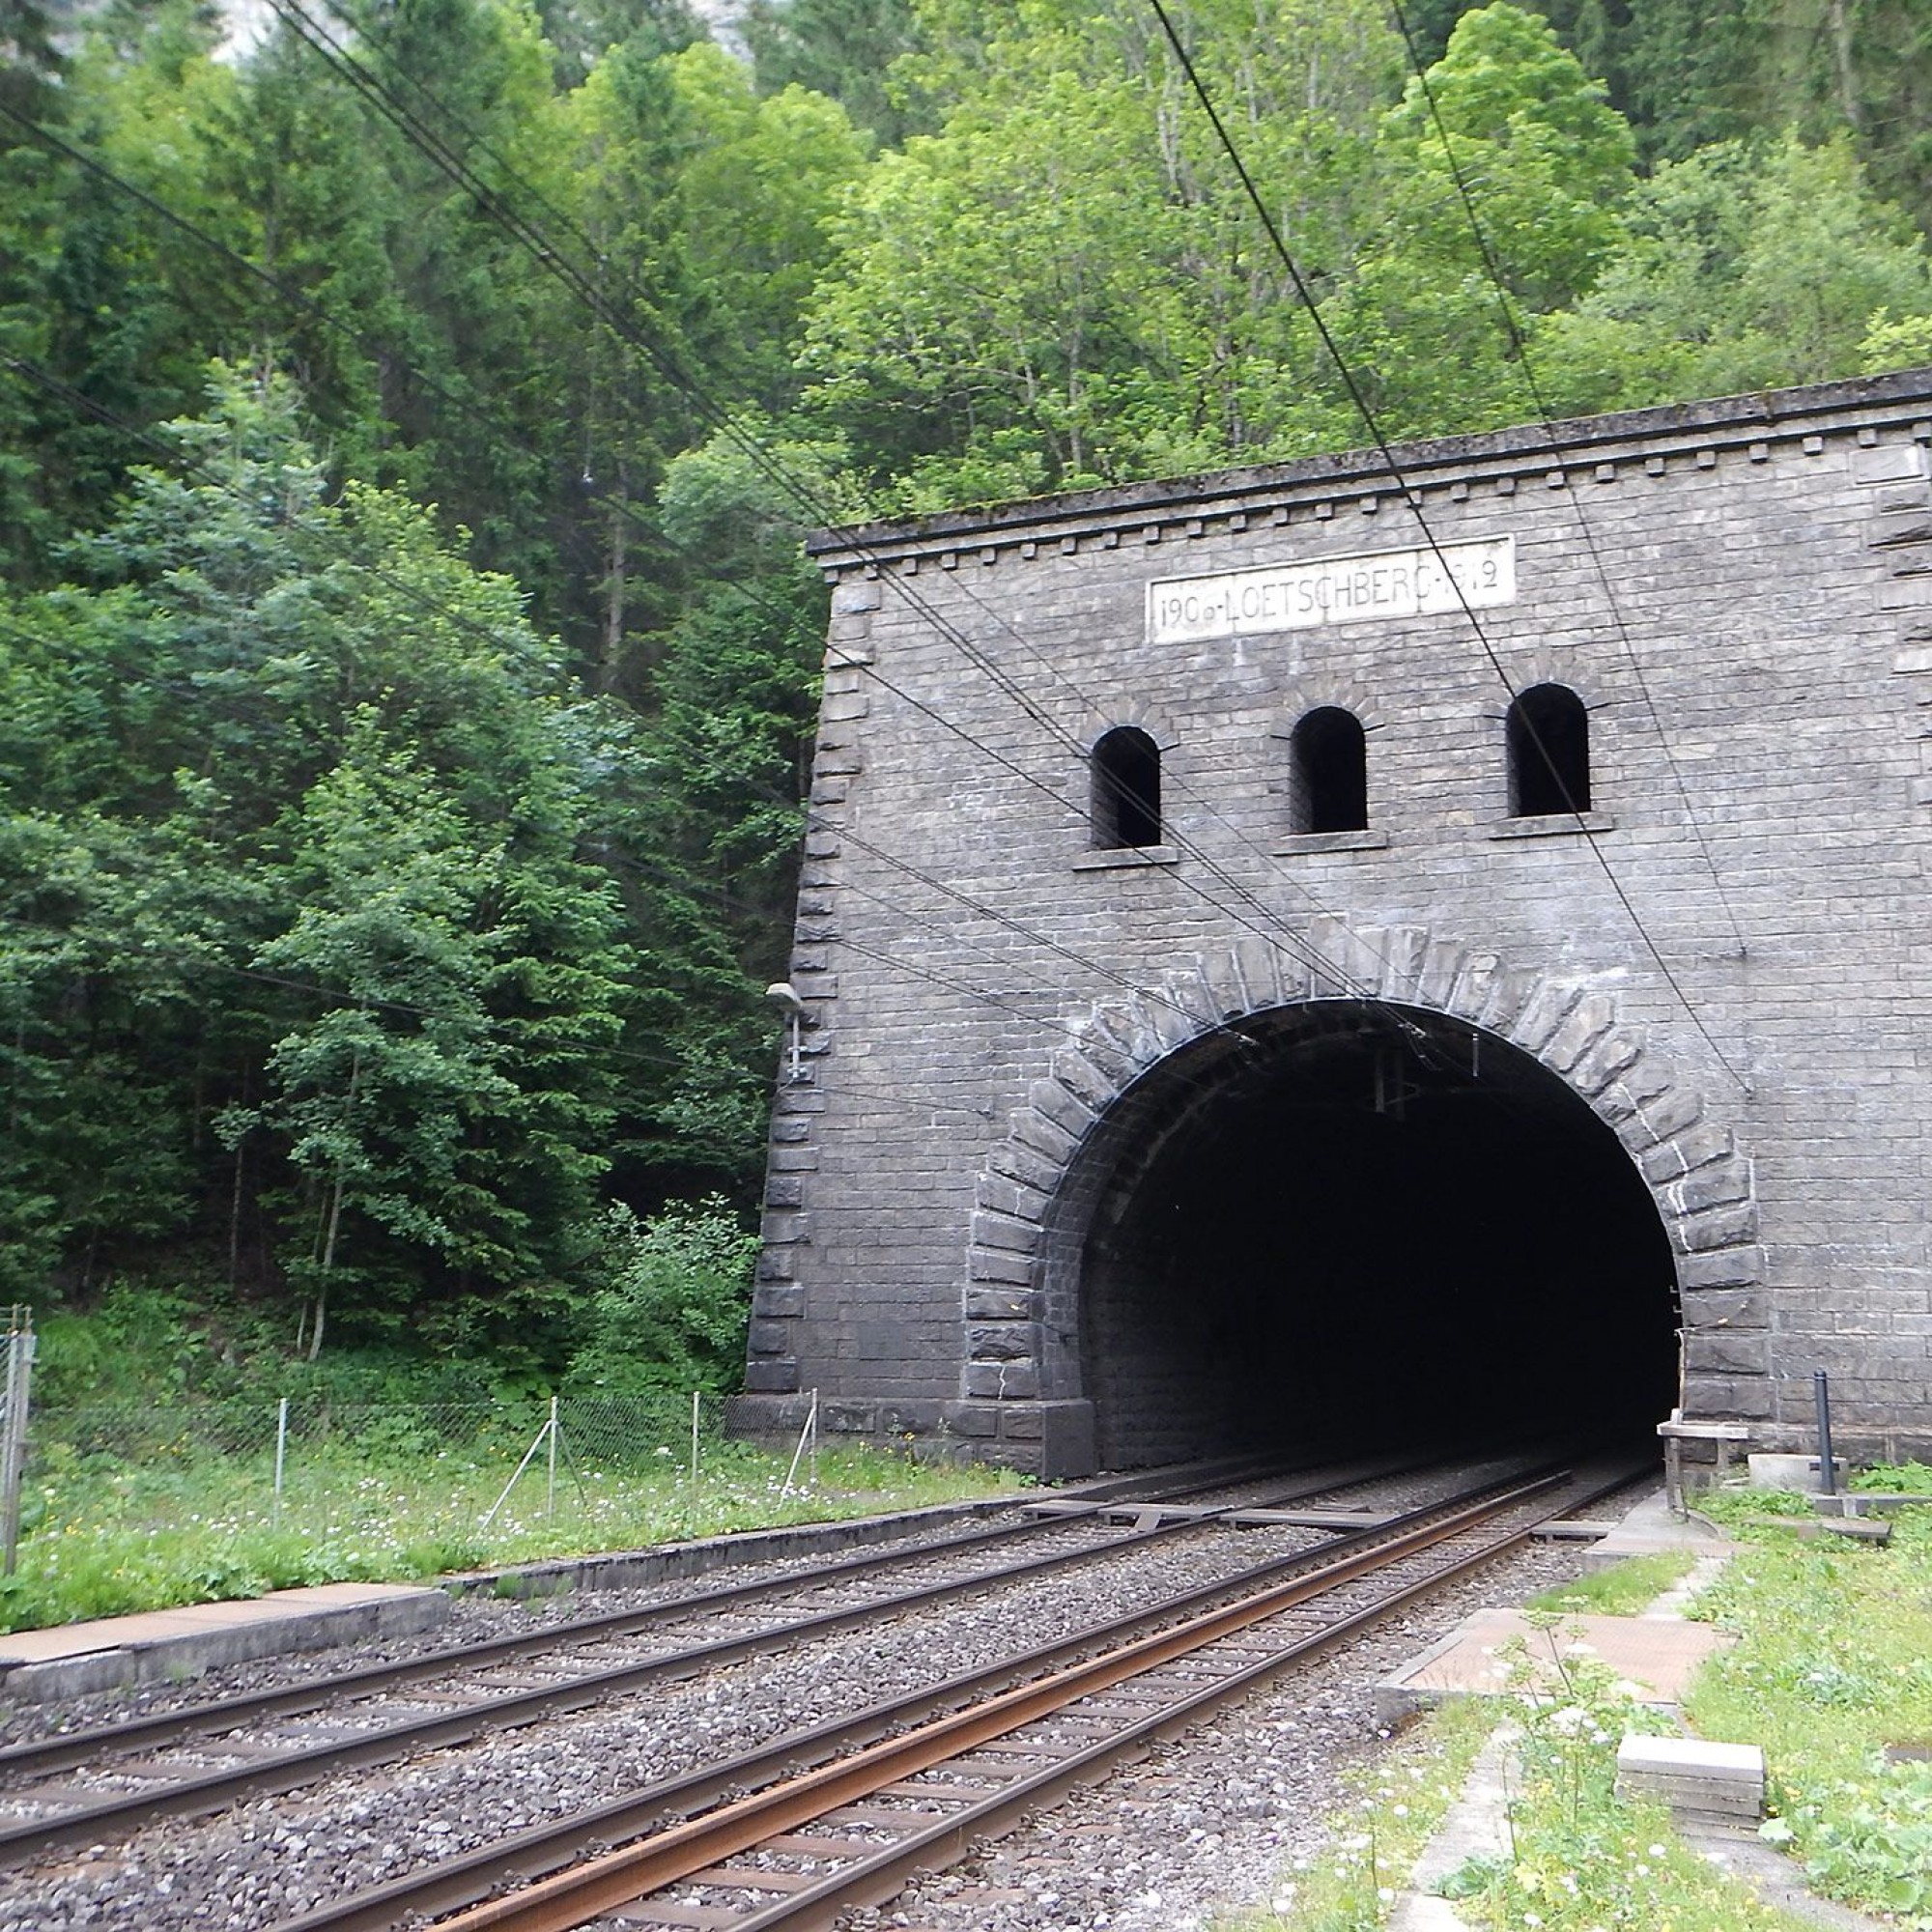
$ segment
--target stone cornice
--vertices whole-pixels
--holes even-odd
[[[1654,472],[1685,460],[1712,468],[1721,454],[1743,450],[1761,461],[1775,445],[1798,444],[1806,454],[1820,454],[1828,438],[1877,441],[1886,432],[1932,442],[1932,367],[1856,380],[1393,445],[1400,484],[1380,450],[1357,450],[1192,476],[1030,499],[898,522],[876,523],[818,532],[806,548],[828,574],[996,561],[1009,551],[1030,558],[1048,546],[1070,554],[1088,541],[1106,549],[1333,516],[1337,505],[1401,507],[1403,485],[1418,500],[1460,500],[1479,487],[1507,497],[1520,487],[1567,488],[1574,482],[1613,482],[1621,467],[1637,464]]]

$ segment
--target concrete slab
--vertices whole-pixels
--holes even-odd
[[[1510,1761],[1520,1740],[1513,1726],[1505,1725],[1492,1735],[1473,1763],[1463,1788],[1410,1871],[1407,1889],[1396,1904],[1388,1920],[1389,1932],[1463,1932],[1467,1922],[1447,1900],[1434,1894],[1445,1879],[1472,1859],[1506,1860],[1512,1851],[1508,1826],[1508,1780]]]
[[[452,1594],[480,1589],[532,1596],[578,1589],[637,1588],[764,1561],[842,1551],[1011,1509],[1015,1498],[996,1496],[870,1517],[734,1533],[643,1549],[551,1560],[445,1578],[440,1587],[384,1583],[330,1583],[272,1593],[262,1599],[200,1605],[0,1636],[0,1701],[17,1704],[48,1701],[189,1677],[219,1664],[434,1629],[448,1617]],[[1074,1509],[1092,1507],[1072,1497]]]
[[[1666,1804],[1673,1813],[1710,1814],[1754,1824],[1763,1816],[1766,1786],[1765,1759],[1761,1747],[1677,1736],[1647,1736],[1633,1734],[1622,1739],[1618,1752],[1615,1789],[1619,1797],[1650,1798]]]
[[[451,1598],[436,1587],[384,1583],[336,1583],[274,1592],[261,1599],[196,1605],[0,1636],[0,1697],[16,1704],[46,1701],[105,1690],[184,1679],[217,1665],[376,1636],[413,1634],[436,1628],[450,1615]]]
[[[1696,1664],[1732,1641],[1710,1627],[1683,1622],[1684,1606],[1716,1577],[1734,1548],[1701,1519],[1673,1517],[1662,1490],[1627,1517],[1615,1534],[1652,1548],[1692,1548],[1697,1560],[1689,1574],[1638,1618],[1566,1617],[1556,1632],[1534,1631],[1515,1610],[1481,1611],[1378,1689],[1378,1707],[1391,1720],[1451,1690],[1485,1692],[1502,1690],[1495,1647],[1527,1631],[1532,1650],[1577,1639],[1636,1688],[1645,1701],[1673,1702]],[[1468,1919],[1430,1889],[1471,1857],[1508,1856],[1506,1762],[1517,1742],[1513,1726],[1504,1724],[1487,1742],[1459,1799],[1419,1860],[1389,1918],[1390,1932],[1466,1932]],[[1802,1869],[1758,1839],[1745,1822],[1690,1812],[1675,1820],[1680,1834],[1701,1855],[1785,1910],[1833,1932],[1883,1932],[1878,1921],[1807,1892]],[[1762,1756],[1755,1747],[1695,1745],[1691,1740],[1636,1739],[1636,1750],[1668,1756],[1673,1749],[1754,1767],[1762,1788]]]
[[[1609,1667],[1644,1703],[1674,1704],[1696,1666],[1736,1639],[1709,1626],[1665,1618],[1646,1619],[1566,1615],[1555,1630],[1540,1629],[1518,1609],[1492,1608],[1474,1613],[1462,1627],[1378,1686],[1378,1705],[1386,1716],[1399,1716],[1423,1704],[1455,1694],[1498,1694],[1510,1690],[1514,1660],[1506,1649],[1520,1642],[1536,1682],[1549,1689],[1559,1685],[1561,1663],[1573,1658],[1590,1658]]]
[[[1813,1893],[1805,1887],[1804,1868],[1757,1837],[1755,1829],[1717,1819],[1679,1818],[1678,1834],[1704,1859],[1754,1891],[1766,1903],[1833,1932],[1883,1932],[1887,1922]]]
[[[1507,1724],[1493,1734],[1476,1759],[1463,1792],[1417,1861],[1388,1920],[1389,1932],[1468,1932],[1470,1921],[1453,1904],[1432,1893],[1445,1878],[1472,1858],[1508,1859],[1511,1849],[1508,1825],[1508,1762],[1519,1739]],[[1673,1821],[1678,1833],[1693,1850],[1769,1903],[1832,1932],[1883,1932],[1881,1921],[1808,1891],[1803,1869],[1756,1837],[1753,1828],[1718,1818],[1682,1816]]]
[[[1728,1552],[1732,1547],[1715,1524],[1693,1513],[1679,1516],[1671,1511],[1664,1490],[1660,1489],[1632,1507],[1607,1534],[1596,1542],[1582,1559],[1586,1569],[1604,1568],[1632,1556],[1689,1547],[1697,1552],[1718,1551]]]

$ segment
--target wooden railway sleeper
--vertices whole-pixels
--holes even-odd
[[[629,1839],[661,1827],[667,1818],[722,1803],[726,1789],[781,1776],[797,1764],[884,1734],[915,1709],[940,1699],[966,1700],[1010,1685],[1022,1669],[1076,1657],[1130,1628],[1144,1628],[1262,1577],[1303,1569],[1339,1549],[1387,1543],[1388,1532],[1341,1538],[1318,1551],[1281,1557],[1195,1590],[1162,1606],[1077,1632],[1031,1659],[1009,1658],[944,1685],[795,1734],[731,1764],[707,1766],[556,1825],[534,1827],[510,1841],[459,1856],[422,1874],[395,1881],[314,1911],[285,1925],[281,1932],[372,1932],[397,1924],[408,1914],[443,1911],[476,1900],[502,1882],[504,1858],[529,1859],[552,1870],[582,1852],[589,1835]],[[1438,1516],[1447,1505],[1439,1503],[1411,1514],[1413,1519]],[[1522,1489],[1546,1489],[1561,1479],[1552,1475]],[[1493,1494],[1503,1485],[1479,1486],[1469,1495]]]
[[[512,1898],[492,1901],[448,1920],[449,1932],[559,1932],[687,1879],[690,1872],[750,1848],[774,1829],[790,1830],[849,1798],[874,1793],[992,1737],[999,1737],[1093,1690],[1110,1690],[1149,1668],[1187,1654],[1224,1632],[1248,1629],[1284,1607],[1376,1566],[1386,1554],[1368,1548],[1038,1681],[1028,1683],[731,1805],[544,1882]],[[1563,1481],[1552,1475],[1394,1538],[1398,1548],[1422,1548],[1450,1540],[1471,1520],[1492,1515]],[[1156,1705],[1132,1727],[1161,1726],[1174,1705]],[[1179,1709],[1225,1694],[1218,1682],[1193,1692]],[[1082,1763],[1110,1747],[1098,1743],[1066,1762]],[[1321,1634],[1297,1640],[1302,1648],[1325,1639]],[[1234,1675],[1244,1680],[1263,1666],[1251,1665]],[[1369,1613],[1357,1610],[1344,1621],[1352,1624]],[[1062,1776],[1065,1766],[1037,1776]],[[1409,1595],[1425,1585],[1404,1585]]]
[[[539,1632],[448,1647],[410,1660],[373,1665],[271,1690],[237,1694],[185,1713],[163,1714],[0,1748],[0,1777],[43,1775],[96,1761],[106,1750],[133,1748],[234,1728],[252,1719],[298,1715],[348,1696],[367,1694],[486,1663],[554,1651],[561,1643],[592,1644],[636,1634],[660,1624],[711,1615],[726,1605],[796,1597],[904,1563],[947,1556],[1037,1536],[1067,1523],[1097,1520],[1106,1499],[1061,1498],[1054,1518],[990,1525],[911,1549],[896,1547],[870,1550],[822,1565],[808,1575],[723,1584],[660,1604],[569,1620]],[[1221,1476],[1150,1491],[1152,1498],[1198,1494],[1228,1480]],[[1344,1486],[1358,1468],[1346,1467],[1300,1489],[1303,1495]],[[1124,1538],[1108,1537],[1096,1548],[1117,1547]],[[1234,1466],[1256,1469],[1253,1458]]]

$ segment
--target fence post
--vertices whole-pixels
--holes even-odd
[[[283,1498],[289,1402],[285,1396],[278,1401],[271,1515],[271,1527],[279,1529]]]
[[[4,1414],[0,1416],[0,1547],[1,1574],[11,1577],[15,1572],[19,1530],[20,1497],[35,1345],[30,1307],[15,1304],[9,1309],[4,1401]]]
[[[554,1522],[558,1435],[558,1398],[554,1392],[550,1400],[547,1484],[547,1520]]]
[[[699,1435],[701,1391],[694,1389],[692,1399],[691,1462],[692,1504],[695,1519],[700,1499],[699,1465]]]
[[[781,1495],[781,1502],[789,1496],[809,1443],[811,1447],[813,1479],[815,1483],[818,1406],[818,1390],[810,1391],[810,1408],[796,1447]]]

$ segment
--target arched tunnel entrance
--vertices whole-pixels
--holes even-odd
[[[1082,1384],[1094,1406],[1100,1466],[1120,1468],[1251,1448],[1442,1438],[1489,1442],[1556,1434],[1648,1434],[1677,1399],[1676,1281],[1669,1240],[1651,1192],[1616,1135],[1560,1077],[1501,1038],[1436,1012],[1378,1002],[1322,999],[1269,1010],[1206,1036],[1152,1066],[1109,1111],[1068,1180],[1053,1243],[1076,1306]]]

